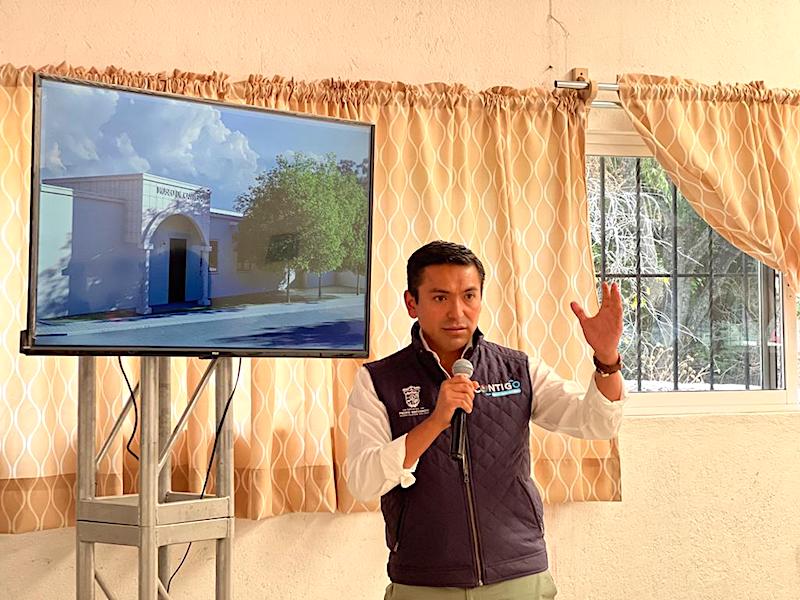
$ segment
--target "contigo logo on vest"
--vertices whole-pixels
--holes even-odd
[[[521,384],[519,381],[511,379],[503,383],[494,383],[481,385],[478,391],[486,396],[497,397],[522,393],[521,392]]]
[[[398,412],[400,417],[406,417],[426,415],[430,413],[430,408],[419,407],[420,401],[420,386],[409,386],[402,389],[406,404],[409,407]]]

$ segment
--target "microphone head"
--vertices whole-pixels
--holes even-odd
[[[455,361],[452,367],[453,375],[465,374],[468,378],[472,376],[474,369],[473,365],[468,359],[460,358]]]

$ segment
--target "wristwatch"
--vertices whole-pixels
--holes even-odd
[[[596,372],[602,377],[607,377],[621,370],[622,366],[621,356],[618,352],[618,358],[616,363],[610,365],[602,363],[597,359],[596,355],[593,356],[593,360],[595,367]]]

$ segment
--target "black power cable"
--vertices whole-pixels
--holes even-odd
[[[209,480],[219,439],[220,433],[236,390],[240,376],[242,363],[242,359],[240,356],[237,371],[237,375],[233,387],[224,407],[223,413],[220,419],[215,433],[215,437],[211,455],[200,497],[200,500],[204,498]],[[168,580],[166,587],[167,594],[169,593],[172,581],[185,562],[192,546],[192,542],[190,542],[179,564]]]
[[[135,394],[122,363],[121,356],[117,357],[119,366],[130,393],[130,397],[133,405],[134,417],[134,423],[132,432],[127,442],[126,447],[127,451],[138,461],[140,460],[139,456],[131,449],[131,444],[137,431],[138,425],[138,412]]]

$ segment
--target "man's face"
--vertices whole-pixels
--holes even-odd
[[[422,280],[418,289],[418,300],[414,299],[410,292],[406,291],[404,297],[409,316],[418,319],[422,331],[428,344],[443,360],[451,355],[459,354],[470,341],[476,328],[481,308],[481,285],[479,273],[475,266],[451,265],[433,265],[425,268],[422,273]]]

